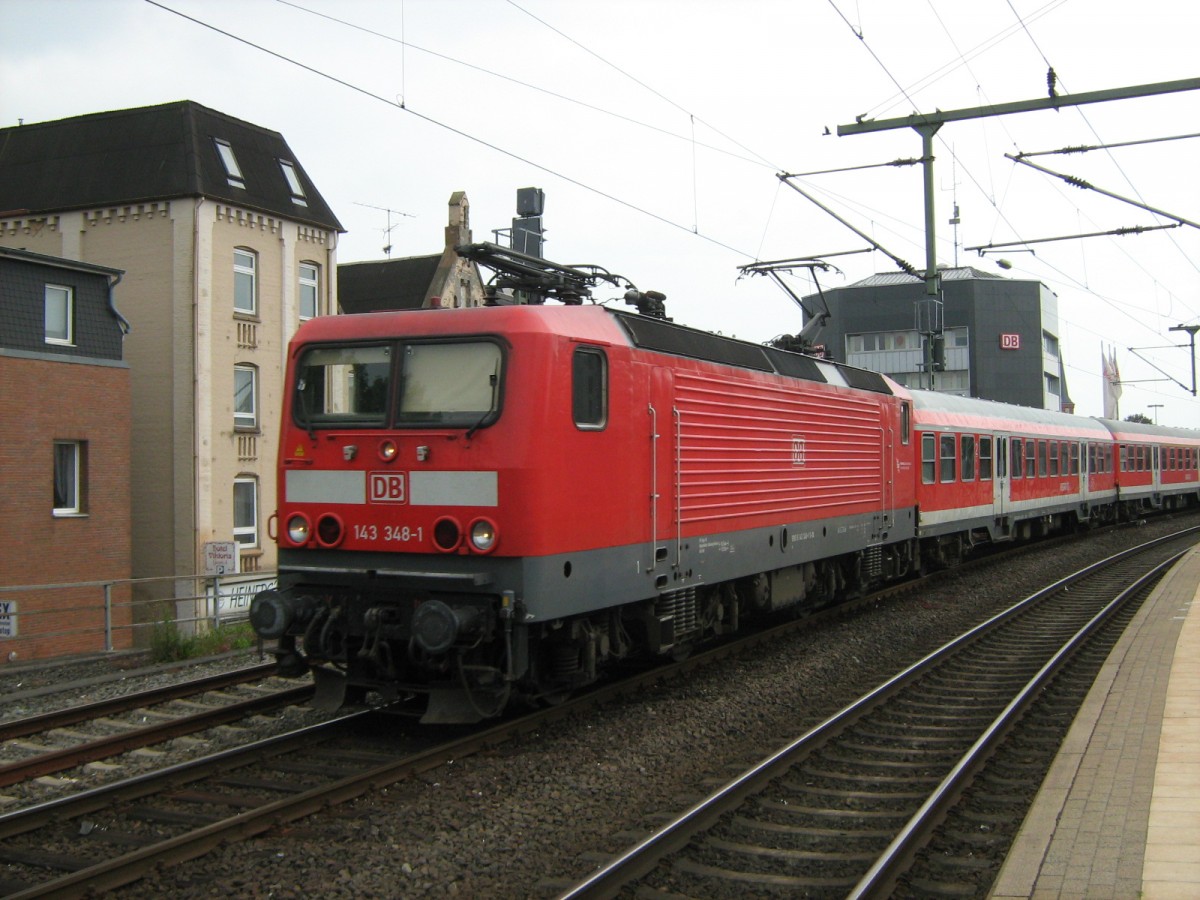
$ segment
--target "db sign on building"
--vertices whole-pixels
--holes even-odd
[[[1000,346],[1002,350],[1020,350],[1020,334],[1001,333],[1000,338]]]

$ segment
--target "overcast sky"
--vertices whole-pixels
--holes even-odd
[[[838,138],[837,127],[862,117],[882,119],[1046,97],[1049,67],[1059,96],[1196,78],[1200,6],[1190,0],[739,0],[145,0],[0,0],[0,127],[186,99],[280,132],[346,228],[337,253],[340,262],[434,253],[441,249],[449,196],[466,191],[476,241],[511,225],[517,188],[535,186],[545,191],[546,256],[562,263],[594,263],[667,295],[668,314],[683,323],[759,341],[800,328],[800,310],[766,277],[738,278],[738,266],[754,261],[861,250],[867,242],[776,177],[920,157],[920,138],[911,128]],[[1200,222],[1199,133],[1200,91],[948,123],[935,140],[937,259],[999,273],[997,258],[1010,261],[1009,277],[1041,280],[1057,294],[1068,389],[1082,415],[1102,414],[1101,347],[1115,345],[1124,381],[1120,415],[1141,412],[1165,424],[1200,428],[1200,403],[1193,396],[1187,335],[1169,327],[1200,324],[1200,231],[1190,224],[1138,234],[1032,243],[982,256],[967,247],[1175,224],[1173,220],[1015,163],[1004,155],[1101,144],[1146,143],[1085,153],[1031,157],[1037,164],[1191,222]],[[803,176],[796,184],[893,253],[923,270],[925,258],[921,166],[889,166]],[[837,287],[897,267],[887,255],[874,252],[828,257],[839,269],[819,275],[822,287]],[[799,271],[792,284],[804,295],[815,286]]]

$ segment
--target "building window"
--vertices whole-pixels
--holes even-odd
[[[257,478],[250,476],[236,478],[234,482],[233,503],[234,522],[233,532],[235,541],[244,547],[255,547],[259,546],[258,525],[258,517]]]
[[[299,267],[299,318],[303,320],[319,316],[319,268],[313,263],[301,263]]]
[[[56,441],[54,445],[53,468],[53,514],[57,516],[81,515],[84,511],[83,503],[85,476],[86,444],[82,442]]]
[[[1056,397],[1060,396],[1060,378],[1049,373],[1044,373],[1045,389],[1047,393]]]
[[[579,348],[574,351],[573,362],[573,415],[576,426],[586,430],[596,430],[603,429],[606,423],[607,389],[606,380],[606,358],[602,351],[588,348]]]
[[[73,288],[54,285],[45,285],[45,342],[51,344],[74,345],[73,322],[74,317],[73,302]]]
[[[1054,336],[1047,332],[1043,332],[1043,345],[1045,353],[1049,356],[1056,358],[1059,356],[1059,346],[1058,339]]]
[[[956,461],[955,438],[953,434],[942,434],[940,444],[940,481],[944,483],[952,482],[956,479],[955,466]]]
[[[234,371],[235,378],[234,385],[234,423],[236,429],[257,429],[257,372],[256,367],[249,365],[236,365]]]
[[[304,190],[298,176],[294,163],[280,159],[279,163],[289,187],[292,201],[298,205],[307,207],[307,202]]]
[[[234,152],[229,142],[218,138],[214,138],[215,145],[225,170],[228,182],[231,186],[244,189],[245,182]]]
[[[254,252],[246,249],[234,249],[234,258],[235,292],[234,301],[235,312],[251,315],[255,315],[257,311],[256,256]]]

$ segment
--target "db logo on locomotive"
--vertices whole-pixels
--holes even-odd
[[[405,477],[404,473],[384,472],[372,472],[369,476],[369,498],[371,503],[406,503]]]

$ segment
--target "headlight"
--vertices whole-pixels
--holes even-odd
[[[300,514],[295,514],[289,518],[287,526],[287,534],[290,541],[298,546],[302,546],[308,542],[311,531],[310,521],[304,516]]]
[[[474,549],[481,553],[489,553],[495,548],[498,538],[496,526],[490,520],[480,518],[474,521],[470,527],[470,541]]]
[[[457,521],[451,517],[442,517],[436,521],[434,525],[433,538],[435,546],[443,552],[453,552],[460,546],[462,537],[461,527]]]
[[[386,439],[380,443],[378,451],[379,457],[386,462],[390,462],[395,459],[398,453],[398,448],[395,442],[389,439]]]
[[[320,545],[328,548],[333,547],[340,543],[344,536],[344,528],[341,520],[336,514],[326,513],[319,518],[317,524],[317,540]]]

